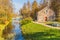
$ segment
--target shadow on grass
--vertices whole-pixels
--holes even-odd
[[[46,32],[37,32],[37,33],[25,34],[24,35],[25,40],[60,40],[60,38],[58,37],[56,37],[56,35],[52,33]]]

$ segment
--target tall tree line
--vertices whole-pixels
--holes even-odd
[[[36,19],[37,21],[37,12],[41,10],[42,8],[46,6],[46,0],[41,0],[44,2],[39,4],[38,4],[36,0],[34,0],[34,1],[31,5],[29,1],[28,1],[27,5],[25,2],[23,7],[20,11],[20,12],[23,17],[23,18],[30,17],[35,21]]]
[[[13,0],[0,0],[0,21],[6,22],[4,21],[7,21],[5,20],[10,21],[12,17],[13,11],[12,3],[10,2]],[[2,32],[2,36],[4,39],[5,40],[11,40],[7,38],[9,38],[8,34],[9,35],[10,35],[12,30],[13,30],[13,27],[10,22],[4,29]],[[5,23],[4,22],[4,24],[5,24]]]
[[[51,0],[51,7],[54,11],[56,15],[56,21],[60,21],[60,0]]]
[[[11,0],[0,0],[0,17],[3,18],[5,16],[7,19],[8,21],[9,19],[10,18],[12,13],[13,13],[13,10]]]
[[[38,6],[38,2],[37,4],[36,0],[32,3],[33,4],[27,3],[29,5],[24,4],[24,5],[22,9],[20,11],[23,17],[27,17],[28,13],[29,15],[33,20],[37,20],[37,12],[44,8],[46,6],[48,6],[48,4],[52,10],[54,10],[56,16],[56,20],[59,21],[60,21],[60,2],[59,4],[60,0],[46,0],[42,0],[43,2],[44,3],[40,3]],[[29,11],[31,11],[26,13],[27,9],[28,10],[27,6],[29,6],[30,4]],[[48,2],[49,1],[50,1],[51,4],[49,5]],[[24,10],[26,11],[23,11]]]

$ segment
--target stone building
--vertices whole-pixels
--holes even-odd
[[[55,19],[55,12],[50,8],[51,2],[50,0],[49,0],[47,6],[45,7],[37,13],[37,21],[40,22],[52,21],[56,20]]]
[[[54,11],[49,8],[49,9],[46,7],[44,8],[38,12],[37,17],[37,21],[40,22],[52,21],[56,20],[55,19],[55,15]]]

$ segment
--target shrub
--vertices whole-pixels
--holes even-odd
[[[14,28],[11,23],[9,24],[8,24],[5,28],[2,33],[2,37],[5,39],[9,37],[7,36],[12,33],[13,28]]]
[[[0,20],[0,24],[5,24],[5,21],[4,20]]]
[[[32,18],[30,17],[26,17],[28,18],[24,18],[24,19],[20,21],[21,25],[26,25],[24,24],[31,23],[32,22]]]

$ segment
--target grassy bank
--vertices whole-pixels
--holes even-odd
[[[42,25],[33,23],[28,23],[30,24],[26,24],[21,27],[22,29],[23,35],[25,39],[26,40],[60,40],[60,30],[49,28]]]

